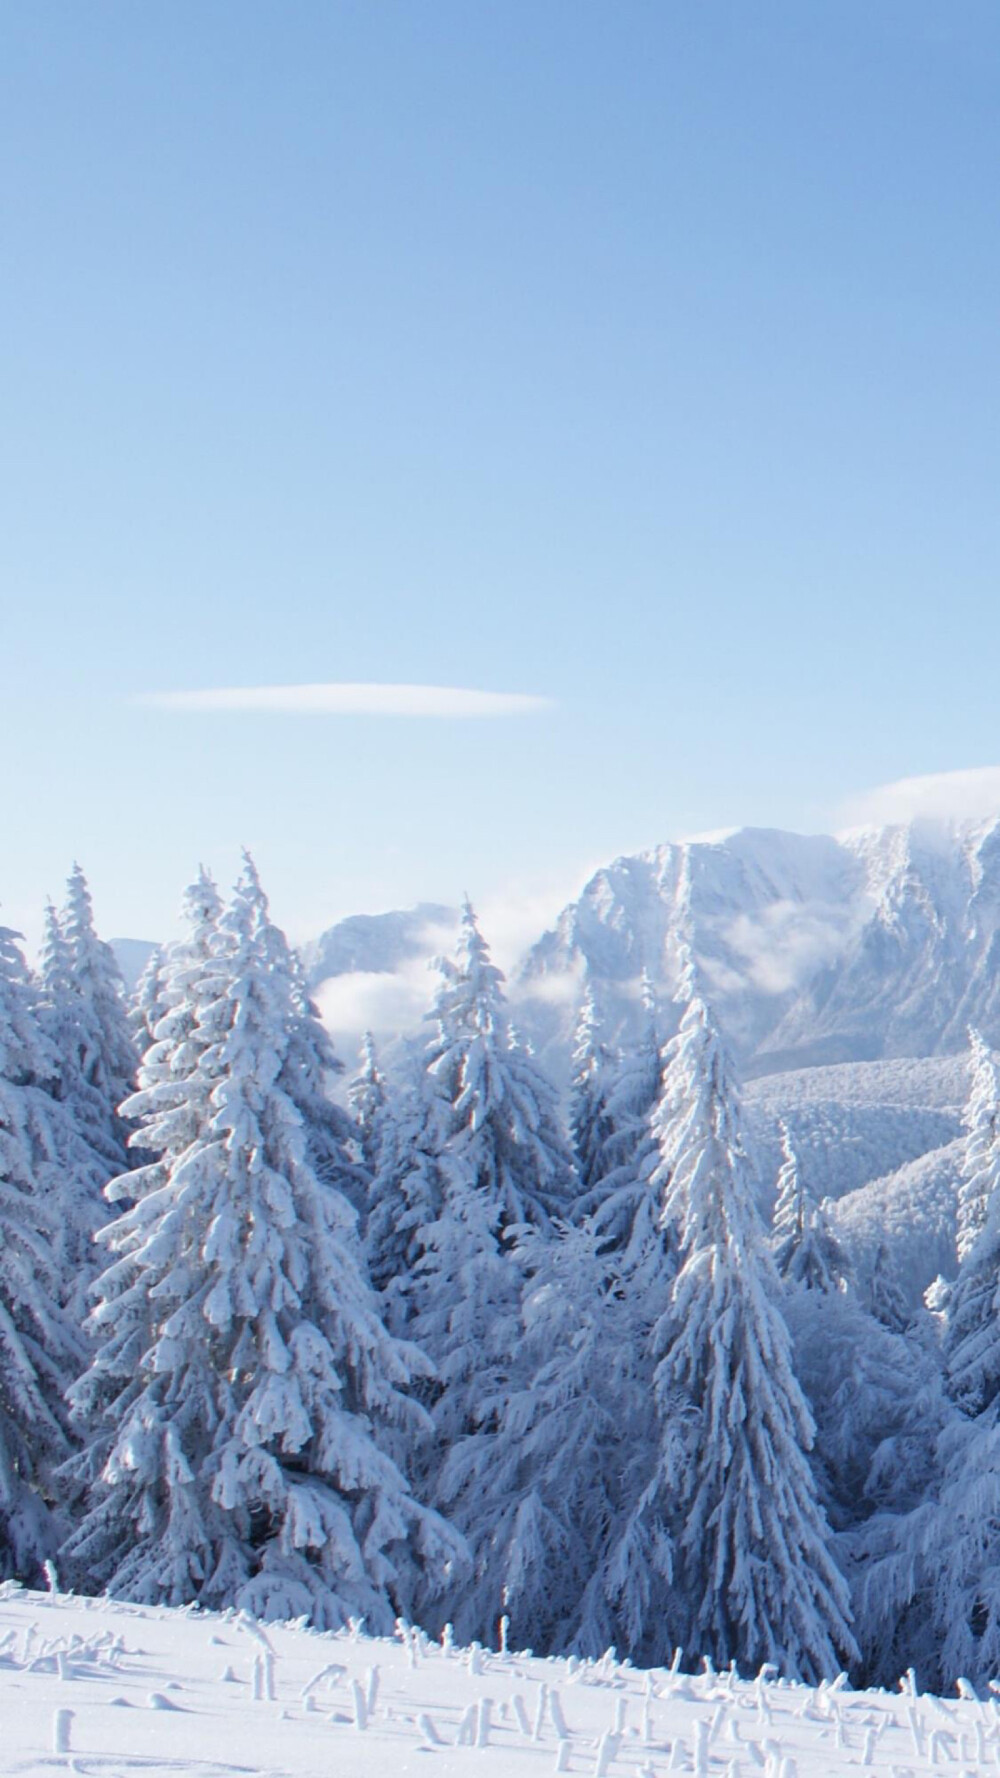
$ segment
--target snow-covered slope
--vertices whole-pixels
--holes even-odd
[[[813,1196],[841,1198],[958,1138],[969,1070],[965,1055],[956,1057],[894,1060],[834,1065],[759,1077],[745,1086],[746,1111],[764,1187],[764,1208],[770,1210],[769,1189],[781,1162],[781,1121],[789,1127],[805,1183]]]
[[[926,1287],[939,1275],[954,1278],[956,1263],[957,1197],[962,1144],[954,1140],[843,1197],[832,1211],[832,1222],[862,1285],[882,1244],[911,1311],[919,1308]]]
[[[256,1623],[240,1617],[24,1593],[9,1584],[0,1590],[0,1664],[4,1703],[3,1771],[11,1773],[185,1774],[187,1778],[387,1778],[488,1778],[562,1772],[606,1778],[665,1778],[676,1771],[739,1778],[822,1778],[994,1770],[1000,1748],[997,1703],[851,1691],[842,1680],[816,1688],[706,1674],[697,1677],[638,1671],[608,1656],[595,1664],[442,1648],[404,1630],[393,1642]]]
[[[617,861],[598,871],[556,923],[531,949],[520,973],[521,1017],[545,1048],[566,1035],[570,1014],[557,989],[589,969],[614,1024],[627,1028],[637,1002],[640,970],[647,968],[664,1003],[673,994],[682,947],[692,949],[711,999],[748,1076],[837,1061],[954,1054],[964,1047],[968,1023],[977,1023],[991,1042],[1000,1043],[1000,821],[862,829],[833,838],[746,829],[716,840],[670,845]]]

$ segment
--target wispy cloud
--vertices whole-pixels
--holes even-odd
[[[494,718],[526,714],[552,708],[552,699],[532,695],[426,685],[373,683],[318,683],[137,693],[132,701],[145,707],[180,713],[218,712],[222,713],[443,718]]]
[[[849,799],[839,812],[841,826],[904,824],[919,818],[935,820],[980,820],[1000,814],[1000,765],[906,778],[873,789]]]

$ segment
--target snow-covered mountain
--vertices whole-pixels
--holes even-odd
[[[110,944],[127,990],[133,990],[156,947],[153,941],[128,938],[112,938]]]
[[[888,1057],[949,1055],[963,1049],[969,1022],[978,1024],[989,1041],[1000,1045],[1000,820],[974,823],[916,822],[908,826],[856,830],[834,837],[745,829],[721,837],[668,845],[617,861],[599,870],[528,954],[516,980],[521,1019],[545,1049],[567,1035],[579,978],[588,970],[612,1024],[625,1029],[636,1014],[641,970],[648,970],[661,1001],[670,1003],[684,952],[689,949],[747,1076],[831,1063]]]
[[[372,915],[356,915],[343,919],[300,948],[310,988],[314,990],[330,979],[352,974],[394,974],[405,966],[431,957],[441,946],[442,940],[458,929],[458,909],[432,903],[421,903],[413,908]]]

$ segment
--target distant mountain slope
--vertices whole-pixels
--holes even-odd
[[[543,1048],[566,1043],[574,994],[558,992],[589,972],[613,1026],[623,1032],[634,1022],[641,969],[649,970],[669,1022],[681,955],[689,948],[747,1075],[882,1057],[949,1055],[963,1049],[970,1020],[1000,1046],[1000,821],[862,829],[835,838],[746,829],[717,840],[696,840],[617,860],[597,872],[551,930],[532,947],[517,977],[522,1019]]]
[[[135,987],[156,947],[155,942],[129,938],[116,938],[111,940],[110,944],[127,989],[130,991]]]
[[[806,1184],[817,1198],[841,1198],[958,1138],[961,1130],[961,1111],[967,1092],[967,1063],[965,1055],[950,1058],[900,1059],[828,1066],[760,1077],[748,1083],[743,1094],[762,1180],[764,1211],[770,1213],[773,1184],[781,1161],[781,1121],[788,1125]]]
[[[834,1101],[846,1105],[910,1107],[935,1110],[958,1115],[968,1096],[968,1059],[966,1052],[954,1056],[917,1058],[909,1057],[814,1067],[753,1078],[743,1090],[747,1102],[762,1106],[773,1105],[781,1114],[789,1108]]]
[[[833,1223],[862,1284],[883,1240],[894,1273],[902,1287],[911,1311],[919,1308],[924,1290],[939,1273],[948,1279],[955,1276],[958,1172],[963,1144],[955,1140],[842,1198],[832,1212]]]
[[[343,919],[300,948],[310,987],[314,989],[333,978],[356,973],[392,974],[409,964],[433,956],[458,927],[458,909],[439,904],[422,903],[410,909],[371,915],[356,915]]]

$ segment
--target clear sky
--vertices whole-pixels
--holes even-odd
[[[356,0],[170,0],[169,6],[48,0],[0,11],[0,574],[2,578],[3,916],[30,928],[77,856],[88,871],[105,933],[162,934],[199,859],[231,881],[241,842],[253,847],[277,914],[298,937],[345,913],[471,893],[485,903],[567,894],[592,863],[693,830],[747,823],[823,828],[853,792],[901,778],[1000,762],[1000,10],[993,0]],[[549,699],[544,707],[473,717],[206,709],[133,701],[140,694],[338,682],[429,685]]]

